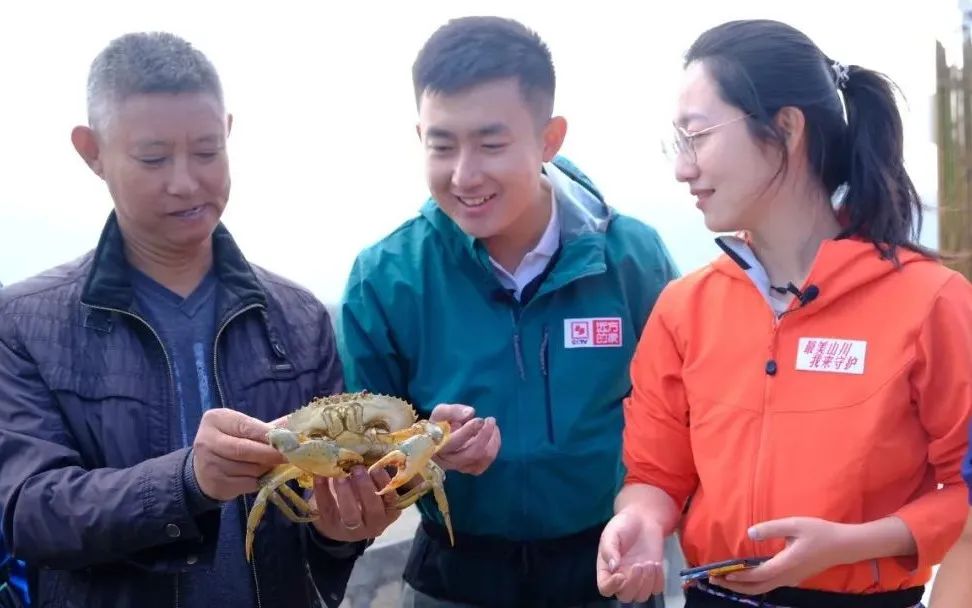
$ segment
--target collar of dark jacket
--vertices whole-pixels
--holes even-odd
[[[92,265],[81,295],[81,302],[87,306],[131,312],[134,297],[130,277],[131,268],[125,256],[123,237],[114,210],[106,222],[92,259]],[[266,293],[256,277],[252,269],[226,228],[220,223],[212,235],[214,268],[220,282],[219,303],[219,317],[225,317],[228,312],[255,304],[265,308],[267,303]]]

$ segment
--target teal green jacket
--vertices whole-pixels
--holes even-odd
[[[655,230],[608,207],[589,179],[560,157],[543,168],[553,187],[561,225],[561,246],[553,266],[532,299],[523,305],[505,295],[482,245],[467,235],[430,200],[414,218],[359,255],[353,266],[338,319],[338,343],[349,389],[393,394],[411,401],[425,418],[438,403],[464,403],[474,407],[479,417],[495,416],[503,438],[497,460],[479,477],[449,471],[445,486],[456,533],[497,535],[514,541],[561,537],[605,522],[612,514],[612,503],[621,483],[622,401],[630,391],[629,364],[642,329],[661,289],[678,274]],[[419,503],[423,517],[441,520],[429,495]]]

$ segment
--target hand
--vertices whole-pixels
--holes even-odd
[[[501,446],[501,437],[499,429],[494,418],[474,418],[475,410],[470,406],[458,404],[439,404],[433,410],[429,419],[433,422],[448,421],[452,430],[449,440],[444,447],[437,452],[432,459],[444,469],[475,475],[482,474],[494,461]]]
[[[390,477],[386,470],[379,468],[369,475],[367,467],[355,466],[347,478],[332,479],[317,477],[310,503],[315,503],[320,516],[313,523],[316,530],[323,536],[336,541],[353,542],[377,537],[400,516],[400,510],[394,506],[397,498],[394,492],[380,496],[375,493],[389,483]]]
[[[759,595],[783,586],[795,586],[815,575],[834,566],[855,561],[850,555],[848,537],[853,525],[837,523],[811,517],[792,517],[760,523],[749,529],[750,539],[762,541],[778,538],[786,538],[786,547],[766,562],[753,569],[732,573],[722,577],[713,577],[709,580],[714,584],[747,595]]]
[[[621,511],[609,521],[601,535],[596,565],[597,585],[604,597],[616,596],[620,602],[645,602],[651,595],[663,592],[665,583],[663,564],[664,539],[661,527],[629,511]]]
[[[259,488],[256,481],[273,467],[284,462],[282,455],[267,443],[268,424],[234,410],[221,408],[206,411],[203,415],[193,445],[193,468],[200,490],[209,498],[222,501],[231,500],[242,494],[256,492]]]

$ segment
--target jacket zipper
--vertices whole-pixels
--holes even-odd
[[[169,384],[170,392],[174,394],[175,380],[171,361],[167,352],[163,341],[158,333],[146,319],[132,312],[114,308],[93,305],[89,305],[92,309],[96,309],[116,313],[133,318],[142,323],[153,335],[156,339],[161,349],[165,359],[169,378]],[[174,578],[174,604],[175,608],[179,608],[180,604],[179,583],[179,573],[175,573]]]
[[[265,308],[259,304],[251,304],[235,312],[220,325],[215,336],[213,348],[213,371],[218,401],[221,407],[226,407],[223,391],[220,382],[220,377],[218,363],[218,343],[222,333],[229,324],[235,319],[247,311],[257,308]],[[258,608],[262,608],[262,604],[259,580],[255,558],[250,563],[254,583],[256,603]],[[245,496],[241,494],[240,499],[243,509],[244,534],[245,532],[245,523],[249,516],[249,508],[247,504]],[[278,347],[273,345],[275,349]]]
[[[143,317],[131,312],[119,309],[92,305],[87,305],[92,308],[106,311],[113,312],[133,318],[142,323],[153,335],[156,339],[161,349],[165,359],[169,378],[169,385],[170,391],[174,393],[175,382],[174,378],[174,374],[171,362],[163,341],[158,333]]]
[[[764,368],[764,376],[762,408],[760,419],[760,431],[756,455],[756,464],[753,475],[753,498],[750,525],[755,525],[762,522],[765,517],[760,508],[762,484],[760,482],[765,459],[764,448],[769,436],[769,418],[770,388],[775,376],[780,370],[777,354],[780,328],[785,316],[799,309],[789,308],[778,316],[771,307],[773,328],[767,351],[768,356],[766,362],[767,366],[770,361],[774,362],[777,370],[772,375]],[[753,555],[760,555],[757,545],[757,541],[750,541],[753,551]]]
[[[510,307],[510,314],[513,331],[513,338],[514,355],[520,380],[524,381],[526,377],[519,324],[520,311],[519,304],[512,295],[507,294],[506,300]]]
[[[546,415],[546,422],[548,439],[551,444],[555,444],[555,438],[553,422],[552,404],[550,384],[549,361],[549,331],[547,325],[544,325],[540,353],[540,367],[544,382],[544,400]]]

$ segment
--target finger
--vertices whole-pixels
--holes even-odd
[[[767,521],[751,526],[748,531],[748,535],[751,540],[758,541],[766,540],[776,538],[781,538],[798,536],[802,530],[801,522],[801,518],[791,517]]]
[[[267,435],[272,426],[262,421],[237,411],[225,408],[206,410],[201,421],[201,425],[209,419],[210,424],[223,433],[231,436],[246,439],[263,444],[267,444]]]
[[[247,462],[243,462],[227,459],[217,454],[211,453],[204,460],[204,466],[217,473],[222,476],[251,478],[255,480],[261,477],[273,468],[262,464]],[[193,462],[199,462],[195,458]]]
[[[619,572],[620,560],[620,535],[611,527],[612,520],[602,533],[599,543],[597,561],[599,570],[602,569],[607,573],[611,574]]]
[[[649,564],[649,569],[642,586],[639,590],[636,596],[636,601],[646,601],[651,595],[663,593],[665,580],[664,573],[664,569],[662,563],[653,562]]]
[[[269,426],[275,428],[285,427],[286,420],[291,415],[289,414],[282,416],[273,420],[269,422]]]
[[[728,581],[743,583],[763,583],[783,575],[798,565],[798,557],[790,545],[767,561],[757,567],[730,573],[724,576]]]
[[[391,476],[385,468],[379,468],[371,472],[371,477],[375,490],[380,490],[386,487],[391,480]],[[397,501],[397,496],[393,491],[380,496],[386,509],[393,508]]]
[[[644,602],[654,593],[657,582],[657,573],[654,564],[646,564],[646,573],[642,580],[640,585],[635,591],[632,601],[639,602]]]
[[[746,583],[736,582],[728,580],[724,577],[709,577],[710,583],[730,590],[743,595],[761,595],[783,585],[770,581],[755,583]]]
[[[285,462],[283,456],[274,448],[266,443],[259,443],[252,440],[219,433],[208,443],[212,453],[228,460],[252,463],[270,467]]]
[[[619,589],[621,589],[625,580],[623,574],[619,572],[609,572],[598,568],[597,575],[597,582],[600,593],[606,597],[610,597],[615,596]]]
[[[492,434],[485,449],[484,456],[485,466],[483,470],[489,466],[492,462],[496,460],[502,444],[501,433],[499,427],[495,426]]]
[[[596,566],[596,579],[600,593],[606,597],[613,597],[622,587],[625,580],[624,574],[616,567],[617,560],[606,556],[599,550]]]
[[[475,409],[469,406],[462,404],[439,404],[434,408],[429,417],[430,422],[448,421],[454,430],[475,416]]]
[[[485,449],[492,434],[492,429],[496,427],[488,423],[485,420],[481,423],[477,424],[477,429],[473,435],[460,447],[452,452],[453,455],[471,461],[478,461],[485,453]]]
[[[386,511],[383,496],[377,496],[375,485],[366,468],[362,466],[357,466],[352,469],[351,476],[351,484],[358,502],[361,515],[362,523],[367,527],[379,524],[384,520]]]
[[[315,477],[313,490],[316,508],[322,519],[329,521],[334,521],[338,516],[337,507],[330,485],[330,479],[326,477]]]
[[[484,462],[487,467],[496,459],[502,443],[500,430],[495,421],[495,419],[487,419],[487,424],[492,420],[492,426],[487,443],[483,451],[483,458]]]
[[[490,447],[491,451],[494,456],[498,453],[501,442],[502,433],[495,418],[489,417],[485,421],[491,424],[492,432],[490,442]]]
[[[475,418],[463,424],[457,431],[451,433],[447,442],[439,451],[440,454],[453,454],[463,449],[468,441],[476,436],[483,427],[484,421],[480,418]]]
[[[332,480],[332,486],[338,514],[341,521],[346,528],[355,529],[363,524],[362,517],[357,496],[351,485],[351,480],[346,477]]]
[[[646,577],[646,565],[638,563],[630,567],[625,575],[625,582],[616,594],[618,600],[625,603],[634,601],[637,593],[643,585]]]

